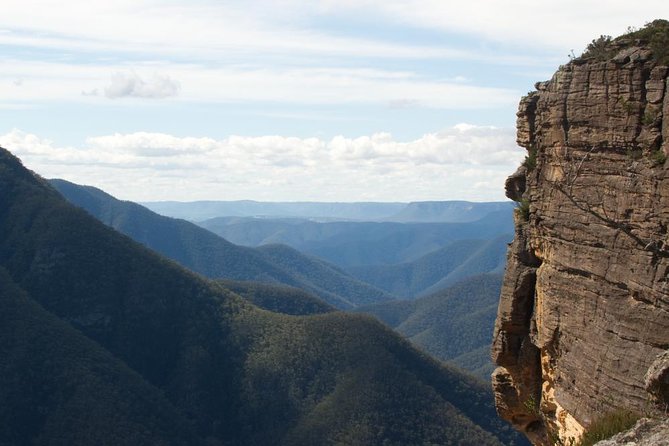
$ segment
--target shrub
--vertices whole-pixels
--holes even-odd
[[[628,430],[642,417],[639,414],[628,410],[620,410],[609,413],[594,421],[590,426],[579,442],[579,446],[591,446],[599,441],[607,439],[618,433]]]
[[[601,35],[598,39],[593,39],[591,43],[587,46],[583,56],[587,57],[591,57],[599,61],[604,61],[610,59],[613,55],[613,51],[611,47],[612,37],[608,35]]]
[[[603,61],[610,60],[621,48],[639,45],[645,46],[651,50],[653,60],[662,65],[669,65],[669,21],[660,19],[647,23],[642,29],[637,29],[629,27],[626,33],[614,39],[607,35],[602,35],[598,38],[593,40],[586,48],[582,57],[594,59],[598,61]]]
[[[516,207],[516,211],[523,221],[529,221],[530,207],[529,200],[524,198],[518,202]]]
[[[522,164],[522,165],[526,167],[527,171],[530,172],[536,167],[537,149],[533,147],[529,149],[528,154],[525,158]]]
[[[666,161],[667,157],[663,150],[662,149],[658,149],[658,150],[653,151],[650,156],[653,166],[665,165],[664,164]]]
[[[642,123],[645,125],[650,125],[654,124],[657,117],[657,113],[653,110],[649,109],[647,109],[644,113],[642,117]]]
[[[622,40],[635,43],[637,40],[641,43],[646,45],[651,49],[653,59],[657,62],[664,65],[669,65],[669,21],[660,19],[648,23],[642,28],[638,30],[629,29],[631,31],[615,40],[617,41]]]

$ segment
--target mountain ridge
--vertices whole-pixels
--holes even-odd
[[[373,315],[400,333],[413,343],[439,359],[467,370],[483,380],[488,381],[494,368],[489,353],[502,279],[501,273],[495,274],[488,273],[472,276],[461,280],[447,288],[429,295],[410,300],[404,300],[359,307],[355,311]]]
[[[51,351],[48,341],[60,338],[59,332],[74,330],[128,366],[170,403],[194,430],[194,443],[245,445],[308,445],[315,437],[327,442],[343,441],[373,445],[425,443],[497,444],[517,438],[495,417],[489,390],[460,372],[440,366],[373,319],[336,312],[309,316],[290,316],[262,310],[221,286],[190,272],[115,231],[68,203],[48,183],[26,170],[12,154],[0,148],[0,265],[27,298],[61,321],[54,336],[34,342],[32,359],[42,364]],[[128,445],[139,433],[147,436],[143,444],[156,444],[161,437],[150,428],[150,422],[136,417],[136,427],[114,421],[113,400],[98,398],[81,386],[96,376],[77,368],[58,369],[83,372],[84,380],[54,374],[52,398],[69,421],[92,403],[118,431]],[[103,430],[84,431],[75,424],[48,425],[41,422],[30,428],[28,441],[56,442],[60,438],[74,438],[73,444],[108,444]],[[45,376],[27,373],[16,390],[21,394],[44,382]],[[24,401],[3,393],[2,408],[14,413]],[[0,362],[0,380],[13,382],[12,373],[4,356]],[[2,355],[20,331],[2,332]],[[39,420],[38,412],[52,413],[48,406],[29,406],[29,418]],[[151,419],[157,412],[132,404],[121,409],[129,413],[136,409]],[[10,287],[10,298],[15,299],[22,293]],[[166,439],[164,444],[177,444],[176,439]],[[72,395],[84,397],[80,404]]]
[[[419,222],[469,222],[477,220],[491,212],[502,210],[514,206],[510,201],[492,202],[474,202],[459,200],[410,202],[405,203],[397,202],[264,202],[251,200],[223,201],[204,201],[185,202],[169,201],[145,202],[139,203],[162,215],[198,222],[218,217],[298,218],[310,219],[317,221],[334,221]]]
[[[276,256],[270,257],[260,250],[236,245],[188,221],[161,216],[138,204],[119,200],[99,189],[89,186],[82,186],[62,180],[53,179],[49,182],[70,201],[81,207],[106,224],[120,231],[148,247],[207,277],[237,280],[253,280],[269,283],[279,283],[304,289],[315,294],[327,302],[340,308],[349,308],[376,300],[390,300],[391,296],[382,291],[349,276],[345,272],[322,261],[291,252],[291,257],[299,260],[303,270],[295,269],[295,262],[278,265]],[[318,275],[305,274],[304,269],[316,271]],[[347,290],[345,297],[338,288]]]
[[[489,239],[505,233],[513,233],[512,208],[502,211],[495,211],[478,220],[468,223],[414,223],[378,222],[329,222],[321,223],[299,219],[284,219],[220,218],[200,222],[199,225],[225,238],[246,246],[257,246],[279,243],[288,245],[302,252],[319,257],[342,268],[375,265],[389,265],[413,261],[429,253],[433,252],[461,239]]]
[[[445,247],[430,253],[412,262],[393,265],[379,265],[363,267],[353,267],[346,269],[351,275],[405,299],[420,297],[437,292],[459,281],[481,273],[502,272],[506,261],[506,248],[511,239],[511,234],[499,236],[490,240],[458,240]]]

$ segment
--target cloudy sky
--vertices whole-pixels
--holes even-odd
[[[573,50],[578,55],[589,41],[601,34],[617,35],[654,19],[669,16],[667,0],[647,0],[641,8],[630,1],[446,0],[238,0],[2,0],[0,23],[0,144],[20,157],[25,165],[42,175],[97,186],[118,197],[138,201],[158,200],[249,199],[272,201],[399,201],[464,199],[478,201],[503,200],[502,183],[525,155],[515,144],[514,124],[517,102],[537,81],[548,79]]]

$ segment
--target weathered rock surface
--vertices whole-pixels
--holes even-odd
[[[536,159],[507,180],[507,196],[530,206],[526,218],[520,210],[516,218],[516,237],[509,249],[507,269],[498,312],[492,354],[498,368],[492,377],[499,414],[526,433],[535,444],[550,444],[579,437],[595,418],[619,408],[642,411],[667,403],[666,373],[659,375],[654,403],[646,391],[646,374],[658,356],[669,348],[669,164],[664,156],[669,155],[669,68],[656,61],[646,47],[629,46],[617,49],[608,60],[579,59],[561,67],[550,81],[536,84],[537,90],[520,100],[517,140]]]
[[[661,420],[654,420],[645,418],[638,421],[633,428],[623,433],[617,434],[609,439],[598,442],[595,446],[669,446],[669,419]]]
[[[666,412],[669,408],[669,349],[656,357],[655,361],[651,365],[648,370],[645,377],[645,390],[651,395],[653,402]]]

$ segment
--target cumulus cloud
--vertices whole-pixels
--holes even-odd
[[[328,140],[271,135],[258,137],[232,136],[220,140],[204,137],[178,137],[166,134],[141,132],[90,137],[82,147],[59,147],[50,141],[16,130],[0,137],[0,143],[21,157],[28,167],[47,177],[61,177],[76,182],[98,186],[122,198],[140,201],[162,199],[194,200],[204,199],[315,200],[321,201],[400,200],[408,201],[442,199],[503,200],[503,181],[523,159],[524,151],[515,146],[513,130],[461,124],[436,133],[431,133],[411,141],[398,141],[388,132],[353,138],[338,136]]]
[[[110,85],[104,89],[105,96],[111,99],[129,97],[159,99],[175,96],[179,93],[180,88],[180,84],[176,81],[167,76],[161,76],[155,73],[149,80],[144,80],[135,72],[119,72],[112,75]]]

